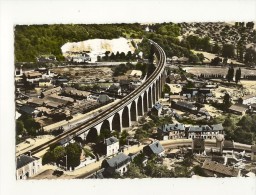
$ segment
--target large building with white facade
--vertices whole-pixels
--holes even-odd
[[[41,159],[40,158],[24,155],[20,155],[22,156],[18,156],[16,160],[16,178],[17,180],[26,179],[36,174],[37,174],[40,169],[42,165]]]

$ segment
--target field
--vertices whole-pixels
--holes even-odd
[[[204,66],[200,67],[184,67],[183,69],[187,71],[189,73],[191,73],[197,76],[201,75],[202,74],[217,74],[226,75],[228,71],[228,67],[215,67]],[[256,75],[256,70],[254,69],[249,69],[241,68],[242,78],[245,75]],[[236,67],[235,70],[237,69]]]

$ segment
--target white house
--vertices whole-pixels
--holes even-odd
[[[120,153],[114,157],[110,159],[105,159],[102,163],[101,167],[104,168],[104,175],[114,175],[112,174],[117,173],[122,176],[126,171],[127,173],[128,167],[131,161],[130,157],[122,153]]]
[[[223,134],[224,130],[222,124],[217,124],[215,125],[210,125],[212,126],[204,125],[200,125],[190,126],[188,130],[188,138],[197,138],[210,139],[214,139],[219,134]]]
[[[39,158],[25,155],[21,155],[16,158],[16,178],[17,180],[26,179],[36,174],[37,174],[40,169],[42,165],[41,159]]]
[[[256,95],[252,94],[251,95],[247,95],[243,97],[239,98],[239,103],[246,105],[248,105],[256,103]]]
[[[106,156],[110,156],[115,154],[118,153],[119,147],[119,141],[118,139],[114,137],[110,137],[110,138],[105,139],[105,143],[104,143],[106,147]]]

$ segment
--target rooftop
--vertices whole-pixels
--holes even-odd
[[[37,158],[25,155],[22,155],[16,158],[16,169],[18,169],[36,160],[37,160]]]
[[[154,154],[159,154],[163,152],[164,150],[163,146],[161,145],[159,141],[155,141],[157,142],[154,142],[148,145],[143,148],[143,151],[150,151]]]
[[[178,130],[183,131],[185,131],[185,127],[184,124],[180,123],[175,123],[177,124],[165,124],[159,127],[158,126],[158,131],[160,131],[164,133],[166,132]]]
[[[225,175],[225,176],[236,177],[239,175],[239,169],[233,167],[229,167],[219,163],[209,160],[205,160],[202,167],[204,169],[215,172]]]
[[[194,126],[190,126],[188,131],[190,132],[194,132],[209,131],[213,131],[211,127],[207,125],[196,125]]]
[[[106,139],[105,142],[107,146],[111,145],[119,141],[117,138],[112,136],[112,137]]]
[[[248,106],[241,104],[236,104],[232,105],[229,109],[229,110],[239,112],[243,112],[247,110],[248,108]]]
[[[107,159],[106,162],[108,163],[109,167],[115,168],[117,166],[122,166],[124,164],[128,163],[130,161],[130,157],[126,155],[123,153],[119,153],[119,154],[110,159]]]

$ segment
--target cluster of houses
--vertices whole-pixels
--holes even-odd
[[[119,144],[119,140],[115,137],[112,136],[104,140],[103,145],[104,153],[106,158],[102,162],[100,170],[93,174],[88,177],[91,178],[107,178],[112,177],[116,174],[121,176],[126,173],[129,169],[130,163],[134,160],[136,156],[143,153],[144,158],[141,165],[146,166],[148,159],[155,156],[161,159],[166,157],[171,158],[176,158],[182,153],[180,149],[172,149],[168,152],[164,149],[160,142],[156,140],[145,146],[143,148],[140,152],[132,153],[128,155],[124,154]],[[210,156],[205,153],[206,151],[205,138],[203,133],[201,136],[192,137],[192,144],[190,149],[193,153],[198,154],[205,154],[205,159],[202,165],[202,168],[207,176],[212,177],[236,177],[240,176],[240,169],[229,166],[229,161],[233,162],[236,157],[234,157],[236,148],[233,141],[225,140],[223,134],[218,134],[214,136],[216,142],[214,147],[211,147],[211,153],[215,155]],[[39,173],[42,166],[41,159],[33,156],[21,155],[16,158],[17,163],[16,170],[16,179],[26,179],[35,175]],[[176,135],[178,139],[178,137],[182,138],[183,135],[176,129],[182,129],[183,132],[185,127],[181,124],[177,125],[174,125],[166,125],[161,129],[171,129],[173,132],[170,134],[171,136]],[[251,147],[251,151],[250,160],[256,162],[256,147],[255,145]],[[216,129],[219,125],[211,126],[212,130]],[[82,165],[87,164],[81,162]],[[90,162],[91,163],[95,162],[95,160]],[[78,168],[82,167],[80,165]],[[228,154],[231,152],[231,155]]]
[[[185,125],[181,123],[177,123],[175,124],[165,124],[157,128],[158,137],[160,140],[179,139],[191,139],[195,138],[210,139],[215,139],[217,135],[222,134],[224,134],[224,129],[222,125],[223,124],[207,125]]]
[[[74,88],[70,87],[63,87],[57,86],[59,87],[49,88],[42,91],[40,97],[29,97],[25,103],[21,104],[17,104],[17,111],[20,113],[25,113],[30,115],[35,118],[38,117],[45,116],[49,117],[53,119],[53,121],[63,120],[77,113],[84,113],[92,110],[113,101],[109,96],[104,94],[96,96],[90,93],[90,92],[78,90]]]

